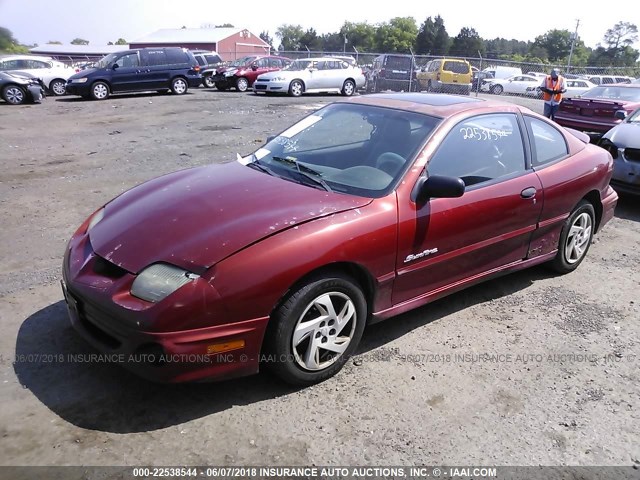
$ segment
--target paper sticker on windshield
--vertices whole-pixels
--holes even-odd
[[[285,137],[290,138],[296,135],[305,129],[311,126],[320,121],[322,117],[314,115],[312,115],[305,118],[279,135]]]

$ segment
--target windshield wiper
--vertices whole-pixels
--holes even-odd
[[[328,192],[332,192],[332,190],[325,181],[321,178],[321,174],[315,170],[305,165],[301,165],[295,159],[287,157],[287,158],[272,156],[272,160],[282,163],[293,165],[296,167],[296,170],[288,170],[293,171],[321,186]]]
[[[260,163],[259,159],[256,158],[255,154],[252,154],[252,156],[253,160],[247,164],[247,166],[259,170],[272,176],[278,176],[275,172],[265,165],[261,163]]]

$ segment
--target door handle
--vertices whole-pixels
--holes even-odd
[[[537,192],[536,188],[532,187],[529,187],[521,191],[521,197],[526,199],[530,198],[534,198]]]

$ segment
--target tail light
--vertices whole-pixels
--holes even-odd
[[[200,65],[195,65],[194,67],[193,65],[193,69],[197,74],[200,70]]]

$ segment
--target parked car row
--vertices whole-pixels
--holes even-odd
[[[0,72],[25,73],[41,79],[48,93],[55,95],[64,95],[66,82],[75,73],[74,69],[60,62],[50,59],[52,58],[30,55],[0,55]]]

